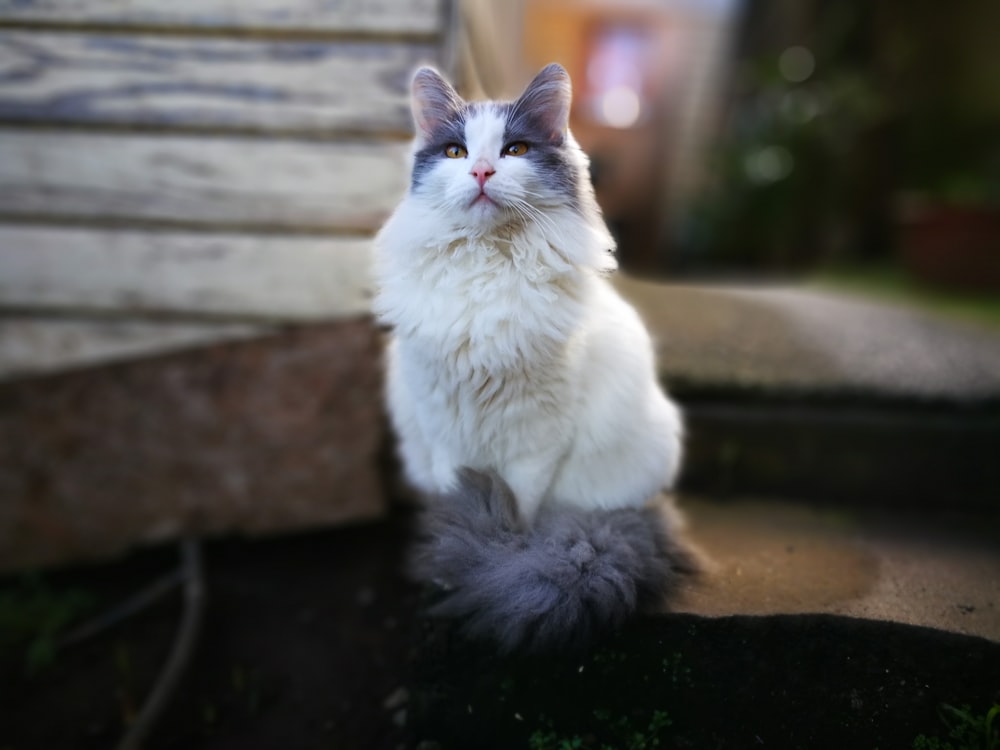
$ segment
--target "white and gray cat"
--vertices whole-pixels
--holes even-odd
[[[695,572],[694,559],[677,539],[672,515],[652,501],[675,480],[681,457],[682,422],[678,409],[659,388],[650,338],[635,311],[613,289],[606,276],[615,269],[614,244],[594,199],[586,157],[568,130],[572,88],[566,71],[556,63],[543,69],[515,102],[466,102],[432,68],[421,68],[412,81],[412,102],[416,131],[410,190],[376,238],[377,316],[393,329],[387,364],[387,400],[406,475],[428,498],[423,537],[416,558],[417,573],[445,590],[437,612],[462,618],[471,634],[494,636],[504,649],[557,647],[581,642],[673,590],[682,574]]]

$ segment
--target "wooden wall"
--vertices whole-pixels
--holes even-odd
[[[406,91],[412,69],[420,62],[443,62],[449,43],[446,0],[0,0],[0,380],[261,334],[275,324],[354,316],[367,311],[369,238],[405,189],[410,118]]]
[[[408,89],[413,67],[425,61],[447,68],[453,56],[455,4],[447,0],[0,0],[0,571],[102,557],[182,534],[271,533],[378,517],[387,507],[380,334],[369,316],[371,237],[407,187],[410,128]]]

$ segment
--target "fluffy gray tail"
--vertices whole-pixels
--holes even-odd
[[[681,576],[698,572],[695,558],[675,539],[662,514],[653,508],[586,511],[572,508],[543,509],[531,527],[522,524],[512,492],[499,476],[465,470],[456,491],[432,501],[423,515],[422,534],[413,561],[417,577],[435,584],[443,591],[431,614],[461,619],[469,636],[494,638],[504,651],[564,649],[582,646],[599,634],[617,626],[638,610],[657,603],[674,590]]]

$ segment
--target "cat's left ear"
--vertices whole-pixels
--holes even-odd
[[[560,140],[568,129],[572,94],[570,78],[566,70],[557,63],[552,63],[541,70],[527,87],[518,100],[515,107],[518,112],[528,113],[543,130],[546,137],[553,141]]]
[[[430,67],[422,67],[415,73],[411,87],[413,116],[420,137],[426,139],[442,124],[452,119],[461,109],[464,103],[452,86]]]

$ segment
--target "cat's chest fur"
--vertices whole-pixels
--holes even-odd
[[[419,255],[419,261],[397,278],[399,288],[383,287],[383,299],[387,302],[398,292],[405,300],[395,332],[398,373],[413,399],[413,409],[431,442],[461,464],[494,468],[550,433],[567,433],[574,404],[587,311],[585,274],[559,275],[527,263],[516,248],[480,239]]]
[[[568,354],[585,316],[586,281],[578,273],[557,275],[527,260],[532,256],[508,239],[482,238],[455,243],[436,252],[424,254],[399,280],[398,292],[406,298],[395,335],[407,341],[410,352],[456,388],[471,379],[477,388],[483,378],[510,379],[533,372],[564,369]]]

